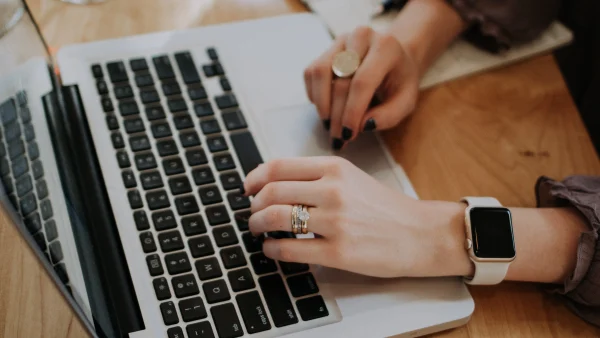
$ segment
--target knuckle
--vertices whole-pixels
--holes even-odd
[[[267,183],[261,192],[262,198],[264,204],[271,205],[276,198],[277,194],[277,186],[272,181],[271,183]]]
[[[348,160],[345,159],[340,157],[332,157],[326,166],[326,174],[330,176],[337,177],[338,177],[342,176],[344,169],[348,164]]]
[[[356,90],[357,92],[361,92],[368,89],[371,84],[371,80],[365,76],[358,74],[352,79],[351,87],[352,85],[353,90]]]
[[[267,226],[268,224],[269,228],[271,228],[278,225],[278,224],[280,220],[280,215],[277,209],[272,207],[268,207],[270,208],[267,208],[264,221]]]
[[[319,79],[320,79],[324,78],[327,74],[329,70],[329,68],[326,64],[322,63],[321,63],[317,65],[316,65],[312,71],[311,74],[314,78]]]
[[[349,80],[345,79],[339,79],[335,81],[334,87],[334,91],[336,95],[346,95],[344,94],[348,91],[350,83]]]
[[[372,28],[371,28],[367,26],[358,26],[354,31],[354,36],[362,40],[368,39],[371,35],[373,31]]]
[[[308,67],[304,70],[304,78],[307,80],[311,78],[312,72],[312,67],[310,66]]]
[[[331,184],[326,188],[325,192],[326,200],[330,203],[335,206],[339,206],[343,203],[343,198],[341,190],[337,184]],[[338,220],[334,218],[334,221]]]
[[[399,45],[399,43],[395,37],[392,34],[388,33],[383,33],[385,34],[381,34],[378,39],[380,45],[385,46]]]
[[[272,160],[267,164],[266,173],[267,178],[269,181],[273,181],[277,175],[277,174],[281,169],[284,164],[282,159],[276,159]]]

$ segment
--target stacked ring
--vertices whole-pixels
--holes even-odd
[[[298,221],[298,211],[300,208],[300,206],[296,205],[295,204],[292,208],[291,220],[292,232],[293,234],[297,234],[301,231],[299,222]]]
[[[308,232],[308,219],[310,218],[310,214],[308,212],[308,207],[301,205],[293,205],[292,208],[291,221],[291,225],[292,233],[297,234],[301,233],[306,235]]]

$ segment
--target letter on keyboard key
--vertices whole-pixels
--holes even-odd
[[[174,157],[176,158],[171,158],[163,161],[163,167],[167,175],[174,175],[182,173],[185,171],[182,160],[178,157]]]
[[[248,221],[251,215],[251,211],[244,211],[234,214],[234,215],[238,229],[241,231],[246,231],[249,229],[248,226]]]
[[[114,89],[115,97],[120,100],[122,99],[131,98],[133,97],[133,91],[130,85],[128,84],[123,84],[125,85],[115,86]]]
[[[126,132],[129,134],[138,132],[146,130],[143,122],[141,118],[134,118],[132,119],[125,120],[125,124],[124,122]]]
[[[180,130],[194,127],[193,121],[192,120],[189,114],[183,113],[185,114],[179,114],[176,116],[174,116],[173,120],[177,129]]]
[[[256,168],[260,164],[264,162],[252,136],[249,132],[243,132],[235,135],[231,135],[231,141],[236,151],[239,160],[243,170],[246,175]]]
[[[227,199],[228,197],[229,204],[232,210],[238,210],[248,208],[250,207],[250,201],[248,197],[242,195],[238,192],[233,192],[228,194]]]
[[[179,215],[182,216],[198,212],[199,208],[194,196],[192,195],[187,195],[189,196],[185,196],[177,198],[175,200],[176,207]]]
[[[194,215],[192,216],[185,217],[181,219],[181,220],[184,231],[187,236],[193,236],[199,234],[206,233],[206,228],[203,219],[200,215]]]
[[[169,274],[174,275],[182,273],[191,271],[191,266],[188,258],[186,252],[179,252],[171,254],[165,256],[165,263],[167,267]]]
[[[139,74],[141,75],[136,75],[135,80],[137,86],[139,87],[143,87],[150,86],[154,84],[154,79],[153,81],[152,75],[148,74]]]
[[[157,123],[153,123],[151,127],[154,138],[158,139],[159,138],[167,137],[172,135],[172,133],[168,123],[166,122],[155,122]]]
[[[168,104],[169,110],[173,113],[187,110],[187,106],[184,100],[180,99],[170,99],[169,101],[168,99]]]
[[[242,336],[244,332],[242,328],[233,304],[229,303],[223,305],[215,306],[211,308],[211,312],[218,334],[220,338],[233,338]]]
[[[95,64],[91,66],[92,73],[95,78],[101,78],[104,76],[103,73],[102,67],[98,64]]]
[[[213,159],[217,170],[222,171],[233,169],[235,168],[235,164],[230,154],[223,154],[221,155],[215,155]]]
[[[221,280],[214,281],[203,283],[203,290],[208,303],[211,304],[228,300],[231,298],[225,281],[221,279]]]
[[[207,139],[208,148],[212,153],[221,151],[228,150],[228,146],[223,137],[224,136],[215,136],[217,137],[212,137]]]
[[[204,187],[199,189],[199,194],[203,205],[209,205],[222,202],[222,198],[218,188],[217,186],[207,186],[209,187]]]
[[[226,208],[222,205],[206,208],[206,213],[208,220],[209,224],[213,225],[218,225],[230,222],[230,219]]]
[[[217,120],[215,119],[209,119],[207,120],[201,121],[200,124],[202,130],[205,135],[208,135],[221,132],[221,129],[219,124]]]
[[[197,237],[189,240],[188,244],[193,257],[195,258],[202,257],[214,254],[214,250],[211,243],[209,236],[200,236],[202,237]]]
[[[187,326],[186,329],[189,338],[215,338],[211,324],[207,321],[203,321],[205,322],[195,323]]]
[[[228,278],[233,291],[238,292],[251,289],[255,287],[254,279],[249,269],[245,268],[244,269],[240,269],[228,272]]]
[[[155,212],[152,216],[154,225],[156,230],[159,231],[175,228],[177,225],[173,212],[170,210],[164,210],[166,211]]]
[[[195,266],[199,276],[200,280],[204,281],[216,278],[222,276],[222,272],[218,260],[214,257],[208,258],[196,261]]]
[[[164,324],[166,325],[170,325],[177,324],[179,321],[174,303],[170,301],[169,302],[163,303],[160,305],[160,309],[163,317]]]
[[[226,269],[231,269],[246,265],[247,263],[244,254],[239,246],[224,249],[220,252],[223,263]]]
[[[108,88],[106,82],[102,80],[98,80],[96,85],[97,89],[99,95],[103,95],[108,94]]]
[[[189,150],[186,152],[186,156],[189,166],[195,166],[204,164],[208,163],[208,160],[205,153],[203,149],[199,149]]]
[[[222,247],[238,243],[237,236],[233,227],[231,226],[221,226],[223,227],[218,227],[213,230],[213,235],[215,239],[217,246]]]
[[[156,102],[160,101],[160,98],[158,92],[154,89],[150,89],[143,91],[140,93],[141,99],[144,104],[147,104]]]
[[[183,240],[178,230],[158,234],[158,240],[160,244],[162,251],[166,253],[182,249],[184,248]]]
[[[262,240],[263,242],[265,236],[261,235],[258,237],[256,237],[249,232],[245,232],[242,236],[243,241],[247,252],[250,253],[258,252],[262,250]],[[283,267],[282,265],[282,269],[283,271]]]
[[[241,294],[236,297],[236,300],[239,308],[247,331],[251,334],[264,331],[271,329],[271,325],[268,318],[265,308],[257,291],[253,291],[247,293]]]
[[[308,298],[302,299],[297,301],[296,304],[300,313],[301,318],[305,321],[309,321],[315,319],[328,316],[329,314],[325,303],[321,296],[315,296]]]
[[[178,177],[172,178],[169,180],[169,184],[172,194],[174,195],[178,195],[191,192],[192,191],[190,183],[187,177],[185,176],[182,176]]]
[[[250,256],[250,259],[256,275],[260,275],[277,271],[277,267],[274,260],[267,257],[262,253],[257,253]]]
[[[44,226],[46,235],[48,242],[50,242],[57,238],[58,236],[56,224],[54,220],[50,220],[46,222]],[[39,220],[39,215],[38,218]]]
[[[188,322],[208,317],[207,316],[206,309],[201,298],[197,297],[193,297],[195,298],[186,299],[179,302],[179,306],[182,317],[185,322]]]
[[[230,190],[239,188],[242,184],[241,178],[237,172],[231,172],[229,173],[225,173],[220,176],[220,179],[224,189],[226,190]]]
[[[280,275],[276,274],[262,277],[259,278],[259,284],[263,292],[264,297],[276,327],[281,327],[297,323],[298,319],[282,279]]]
[[[160,155],[164,157],[167,156],[173,155],[178,153],[178,149],[177,146],[173,140],[162,140],[164,141],[159,141],[157,144],[157,148]]]
[[[197,168],[192,171],[192,174],[196,185],[202,185],[211,183],[215,182],[214,177],[210,168],[206,167],[202,168]]]
[[[189,274],[187,275],[179,276],[172,278],[172,285],[175,292],[177,298],[182,298],[193,295],[199,294],[199,290],[194,274]]]

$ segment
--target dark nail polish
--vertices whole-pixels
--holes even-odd
[[[330,119],[326,119],[328,120],[323,120],[323,125],[325,129],[329,131],[330,129],[330,123],[331,123]]]
[[[241,186],[240,184],[239,190],[241,195],[245,195],[246,194],[245,189],[243,183]]]
[[[366,132],[372,131],[376,129],[376,123],[374,119],[372,118],[366,121],[366,122],[363,130]]]
[[[337,138],[334,138],[332,144],[333,149],[336,150],[340,150],[342,147],[344,143],[341,139]]]
[[[342,134],[342,138],[346,141],[351,139],[353,134],[353,132],[350,128],[344,127],[343,126]]]

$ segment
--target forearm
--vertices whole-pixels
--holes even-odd
[[[442,53],[455,38],[466,28],[466,24],[456,11],[444,0],[409,0],[388,31],[396,37],[419,66],[419,73],[421,77],[431,65]]]

